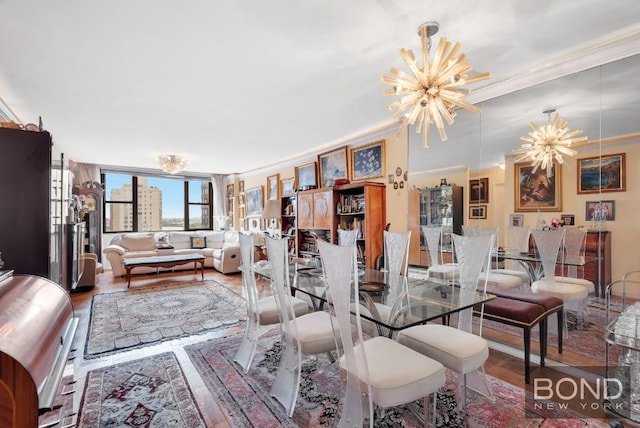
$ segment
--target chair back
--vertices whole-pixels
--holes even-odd
[[[421,227],[422,233],[425,239],[431,260],[431,266],[440,266],[439,254],[440,244],[442,233],[442,226],[430,226],[422,225]]]
[[[494,238],[493,234],[474,236],[461,236],[453,233],[453,244],[459,270],[459,278],[460,298],[461,302],[468,301],[470,304],[474,299],[481,272],[485,272],[484,285],[488,284],[488,274],[490,270],[491,262],[491,255]],[[458,328],[468,332],[472,332],[472,309],[461,311],[459,315]]]
[[[242,277],[242,292],[247,304],[247,314],[248,318],[247,322],[257,325],[259,321],[258,316],[258,294],[254,270],[254,239],[253,235],[243,233],[239,233],[239,239],[241,262],[240,269]]]
[[[343,357],[347,370],[343,371],[346,381],[346,389],[343,404],[343,409],[338,426],[362,426],[365,419],[373,420],[373,405],[367,358],[364,348],[356,346],[364,342],[360,313],[361,305],[352,303],[359,297],[357,266],[357,251],[355,245],[345,246],[339,246],[318,240],[318,248],[321,258],[326,285],[332,301],[330,310],[339,324]],[[363,373],[367,382],[363,386],[356,373]]]
[[[409,249],[411,230],[403,233],[395,233],[384,231],[383,234],[384,239],[385,269],[390,274],[407,276],[408,272]]]
[[[508,231],[509,242],[511,247],[520,251],[529,251],[529,238],[532,230],[528,227],[518,226],[509,226]]]
[[[558,253],[565,236],[565,228],[557,228],[559,229],[545,230],[533,230],[532,232],[534,239],[543,267],[543,277],[547,280],[554,281],[556,264],[558,257]]]
[[[359,233],[359,229],[346,230],[338,228],[338,245],[342,246],[346,246],[355,244]]]
[[[568,259],[574,261],[584,255],[584,247],[586,240],[586,230],[575,227],[565,227],[564,255],[566,260]],[[574,265],[567,265],[567,273],[569,277],[577,277],[578,268]]]

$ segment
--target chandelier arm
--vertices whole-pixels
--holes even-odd
[[[441,66],[440,62],[445,52],[448,48],[449,44],[450,44],[444,36],[439,41],[439,43],[435,53],[433,61],[431,64],[428,77],[430,81],[436,81],[437,74],[441,74]]]

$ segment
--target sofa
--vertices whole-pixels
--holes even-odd
[[[171,231],[169,232],[145,232],[119,233],[114,235],[110,243],[103,251],[111,265],[113,276],[118,277],[126,275],[122,260],[127,258],[177,254],[201,254],[205,256],[205,267],[212,267],[224,274],[240,272],[240,251],[238,235],[238,231]],[[158,268],[146,267],[136,268],[135,273],[143,273],[156,272]],[[191,263],[170,268],[176,270],[194,269]]]

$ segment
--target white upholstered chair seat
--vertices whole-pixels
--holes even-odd
[[[400,332],[398,336],[399,343],[409,347],[420,353],[440,362],[446,367],[460,373],[468,373],[482,366],[488,357],[489,353],[487,341],[480,337],[449,326],[434,324],[428,324],[409,328]]]
[[[366,355],[373,400],[377,405],[386,408],[411,402],[425,396],[425,391],[436,392],[445,381],[445,373],[443,365],[389,338],[379,336],[367,340],[356,346],[355,350],[357,358],[360,358],[363,346]],[[343,371],[347,369],[344,356],[340,360],[340,366]],[[420,373],[418,378],[415,368],[420,366]],[[357,373],[360,378],[364,377],[366,373]],[[403,364],[393,364],[394,360]]]
[[[560,276],[556,276],[554,281],[564,283],[577,284],[586,287],[589,293],[593,293],[595,290],[595,286],[593,282],[589,280],[580,278],[566,277]]]
[[[306,355],[323,353],[331,351],[336,349],[336,337],[339,337],[339,330],[337,321],[332,322],[331,316],[328,312],[320,311],[316,311],[296,318],[295,328],[293,325],[290,331],[291,339],[299,341],[301,353]]]
[[[261,325],[276,324],[280,323],[280,313],[274,295],[263,298],[258,301],[258,312],[259,320]],[[293,306],[295,315],[297,317],[306,314],[309,309],[307,302],[299,298],[288,295],[286,298],[290,300]]]
[[[515,276],[519,277],[522,283],[525,284],[529,284],[530,280],[529,274],[526,272],[520,270],[512,269],[495,269],[491,271],[493,272],[492,273],[502,274]]]
[[[432,266],[427,269],[427,273],[431,279],[438,279],[446,281],[452,281],[458,279],[458,266],[453,263],[446,263],[448,264],[436,265]]]
[[[531,287],[533,292],[549,294],[561,298],[566,303],[582,301],[588,297],[588,288],[583,285],[566,282],[547,281],[543,279],[534,282]]]
[[[489,272],[491,273],[481,273],[479,276],[479,284],[484,287],[485,277],[487,281],[487,285],[492,285],[497,286],[503,288],[512,289],[521,287],[524,284],[519,276],[500,273]]]

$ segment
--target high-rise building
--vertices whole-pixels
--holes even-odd
[[[146,177],[139,177],[137,188],[138,210],[138,231],[153,231],[162,230],[162,190],[154,186],[148,186]],[[126,204],[110,203],[110,218],[111,226],[110,230],[119,231],[133,230],[133,214],[132,205]],[[132,186],[129,184],[125,184],[121,187],[116,189],[112,189],[110,197],[112,202],[119,201],[132,201]]]

